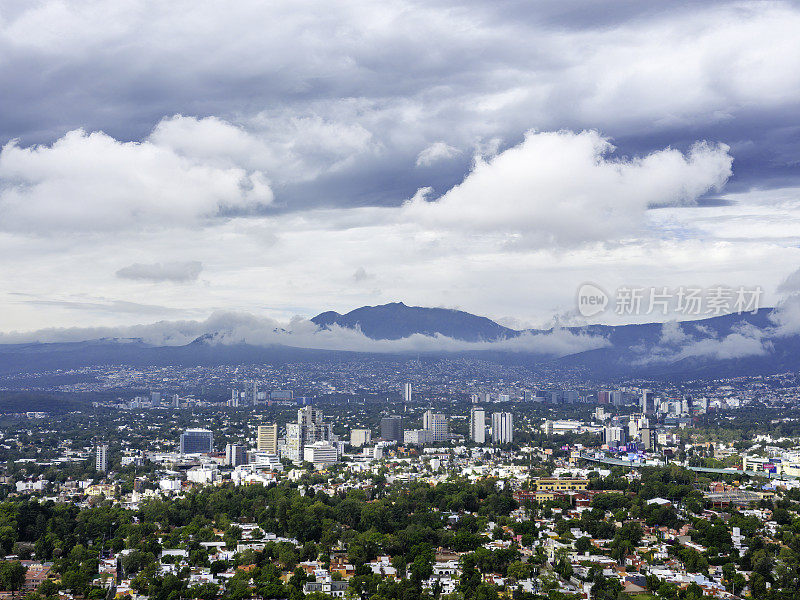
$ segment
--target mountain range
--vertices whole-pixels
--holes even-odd
[[[371,357],[394,357],[420,353],[427,356],[458,355],[523,365],[533,370],[554,368],[583,373],[588,378],[603,380],[635,377],[680,380],[778,373],[800,369],[800,336],[777,334],[772,317],[773,309],[761,309],[754,313],[723,315],[695,321],[622,325],[593,325],[546,330],[517,330],[500,325],[488,318],[453,309],[414,307],[399,302],[376,306],[365,306],[344,314],[326,311],[309,320],[318,328],[303,348],[292,344],[292,333],[282,330],[282,343],[262,342],[225,338],[218,332],[209,332],[184,345],[154,345],[141,340],[104,339],[74,342],[14,344],[0,345],[0,377],[104,364],[155,365],[195,365],[281,363],[324,360],[351,361]],[[342,335],[371,342],[354,349],[314,348],[314,335],[335,339]]]

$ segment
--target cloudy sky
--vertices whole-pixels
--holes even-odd
[[[0,332],[127,326],[165,320],[203,320],[220,311],[279,319],[388,302],[459,308],[523,327],[575,321],[575,291],[587,281],[612,291],[622,286],[763,286],[766,305],[781,301],[779,286],[800,264],[800,5],[787,2],[512,2],[386,1],[203,2],[0,0]],[[654,320],[609,313],[594,321]]]

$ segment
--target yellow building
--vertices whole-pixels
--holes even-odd
[[[103,495],[107,497],[114,497],[118,492],[118,486],[111,484],[95,484],[87,487],[85,491],[86,495],[93,497],[95,497]]]
[[[589,479],[571,478],[567,479],[549,478],[541,478],[536,480],[537,491],[561,491],[586,490],[589,483]]]
[[[258,427],[257,436],[257,450],[261,452],[267,452],[271,454],[278,454],[278,424],[271,424],[269,425],[263,425]]]

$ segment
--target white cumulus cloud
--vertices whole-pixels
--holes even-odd
[[[536,132],[530,131],[520,144],[488,160],[477,158],[474,168],[464,180],[435,201],[427,201],[425,189],[404,206],[407,217],[435,227],[471,229],[477,231],[503,231],[524,236],[531,242],[546,245],[570,246],[586,242],[615,240],[639,233],[644,226],[646,209],[657,206],[690,204],[707,191],[720,189],[731,175],[732,158],[724,144],[696,143],[686,155],[670,147],[639,158],[613,158],[614,148],[608,139],[595,131],[571,132]]]
[[[121,142],[102,132],[89,133],[75,129],[50,145],[22,147],[15,140],[6,144],[0,152],[0,228],[12,231],[40,232],[72,230],[83,231],[110,231],[127,228],[195,225],[226,210],[249,210],[273,201],[273,195],[264,173],[231,166],[224,167],[178,155],[173,149],[150,142]]]

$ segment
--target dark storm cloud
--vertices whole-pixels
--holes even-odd
[[[343,148],[340,156],[315,156],[312,144],[297,150],[298,159],[288,171],[293,175],[277,183],[277,208],[294,209],[312,205],[396,205],[425,185],[442,194],[462,179],[469,169],[474,149],[498,137],[505,149],[520,142],[525,131],[596,128],[612,138],[622,153],[643,154],[668,146],[686,148],[701,139],[729,144],[736,160],[734,186],[796,184],[800,153],[794,143],[800,122],[793,54],[800,50],[780,28],[800,13],[792,4],[596,2],[402,3],[382,6],[356,2],[334,4],[309,1],[280,5],[245,2],[226,7],[191,3],[155,4],[131,0],[111,4],[88,2],[68,9],[59,3],[4,3],[0,19],[0,142],[20,137],[20,144],[50,143],[72,129],[102,130],[120,141],[143,140],[162,119],[177,114],[199,117],[215,116],[242,126],[269,145],[291,133],[296,118],[316,118],[329,125],[356,124],[371,136],[364,149]],[[453,148],[452,156],[417,170],[420,153],[437,142]],[[282,165],[264,173],[273,181],[288,169]],[[765,52],[765,68],[756,63]]]

